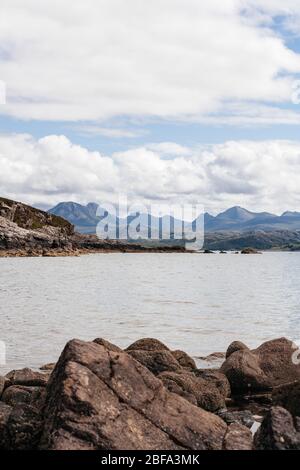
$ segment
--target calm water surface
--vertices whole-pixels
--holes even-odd
[[[300,253],[265,253],[261,255],[251,255],[147,254],[99,254],[74,258],[28,258],[0,259],[0,340],[5,341],[7,350],[7,367],[0,368],[0,372],[26,366],[37,367],[47,362],[56,360],[67,340],[75,337],[87,340],[102,336],[123,347],[139,338],[149,336],[159,338],[173,348],[180,348],[197,357],[216,351],[224,351],[231,341],[239,339],[253,347],[266,340],[284,335],[294,340],[300,339]]]

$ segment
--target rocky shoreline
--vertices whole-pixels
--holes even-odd
[[[88,235],[80,234],[74,231],[74,226],[67,221],[58,216],[33,208],[22,203],[0,198],[0,257],[39,257],[76,256],[93,253],[128,252],[132,253],[143,252],[186,252],[183,246],[168,246],[150,247],[142,246],[137,243],[131,243],[114,240],[99,240],[96,235]]]
[[[183,351],[173,351],[158,340],[147,338],[139,340],[123,350],[103,339],[97,339],[91,342],[72,340],[65,346],[57,363],[45,365],[38,371],[26,369],[12,371],[0,379],[0,449],[9,450],[43,449],[54,450],[124,450],[128,449],[159,450],[267,450],[300,449],[300,366],[297,360],[298,351],[292,342],[284,338],[268,341],[253,351],[239,341],[229,345],[221,367],[206,369],[198,369],[193,358]]]
[[[73,257],[101,253],[161,253],[187,253],[185,249],[178,247],[165,247],[149,248],[138,245],[132,244],[116,243],[115,245],[108,241],[107,243],[99,242],[99,248],[91,247],[82,247],[76,244],[70,248],[54,248],[44,249],[39,246],[32,248],[8,249],[10,250],[0,249],[0,258],[32,257]]]

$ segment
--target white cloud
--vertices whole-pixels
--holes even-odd
[[[93,198],[98,193],[100,198],[104,192],[113,192],[118,180],[112,159],[101,155],[97,152],[91,152],[82,147],[74,145],[64,136],[48,136],[37,141],[28,135],[0,136],[0,181],[1,193],[30,203],[49,204],[59,199],[77,199],[82,195]]]
[[[99,121],[113,116],[129,115],[174,118],[197,117],[221,110],[224,102],[244,102],[249,100],[280,103],[290,101],[293,74],[300,72],[300,56],[287,48],[283,39],[272,31],[270,23],[272,15],[285,10],[285,14],[299,10],[299,1],[287,0],[284,9],[279,1],[230,0],[203,2],[196,0],[87,0],[83,2],[48,0],[1,0],[0,33],[0,61],[1,79],[7,82],[8,103],[0,111],[13,116],[26,119]],[[242,14],[241,9],[250,6],[249,15]]]
[[[281,0],[244,0],[244,5],[249,7],[249,6],[259,10],[259,11],[268,13],[271,15],[277,15],[279,14],[284,15],[300,13],[300,6],[298,0],[285,0],[284,2]]]
[[[167,158],[172,158],[180,156],[182,157],[191,155],[191,149],[185,146],[172,142],[162,142],[158,143],[153,143],[147,144],[146,148],[155,152],[158,152],[161,157],[165,156]]]
[[[37,140],[28,135],[0,135],[0,179],[1,195],[39,206],[49,207],[61,201],[71,200],[83,203],[92,202],[113,202],[117,200],[119,193],[127,193],[131,202],[146,203],[157,201],[168,203],[202,203],[208,211],[217,212],[233,205],[241,205],[252,210],[267,210],[280,213],[287,209],[300,210],[300,142],[280,141],[255,142],[251,141],[231,141],[216,145],[197,148],[182,148],[174,143],[164,143],[136,148],[106,156],[71,143],[66,137],[53,135]],[[166,158],[166,149],[169,155],[174,151],[173,158]]]
[[[122,139],[133,138],[138,137],[147,133],[146,131],[136,130],[131,130],[119,128],[100,127],[95,125],[80,125],[82,126],[72,128],[75,130],[81,135],[90,136],[102,136],[115,139]],[[299,119],[300,121],[300,116]]]
[[[247,6],[251,18],[253,15],[257,17],[257,22],[270,26],[274,23],[273,18],[277,17],[277,21],[281,22],[281,30],[288,34],[290,40],[292,35],[296,38],[300,37],[300,4],[298,0],[248,0],[244,2]]]
[[[284,109],[274,106],[247,102],[249,103],[234,103],[224,105],[224,106],[221,112],[207,115],[197,120],[200,123],[216,125],[247,127],[252,127],[263,126],[265,127],[277,125],[300,125],[300,113],[296,111],[300,106],[294,106],[295,110],[291,109]],[[296,105],[300,96],[300,81],[294,81],[291,93],[291,100]]]

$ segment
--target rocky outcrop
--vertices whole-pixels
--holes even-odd
[[[226,375],[230,383],[232,391],[236,394],[248,392],[265,390],[269,388],[269,381],[260,366],[258,357],[250,351],[242,350],[233,353],[230,356],[221,367],[221,371]]]
[[[182,396],[190,401],[190,402],[195,403],[200,407],[208,411],[217,411],[225,406],[225,400],[226,396],[217,388],[214,382],[203,378],[197,377],[193,374],[188,372],[183,371],[178,373],[174,372],[163,372],[158,376],[169,390]]]
[[[253,248],[249,247],[251,248],[246,248],[241,251],[241,254],[260,254],[262,253],[257,250],[258,249]]]
[[[2,402],[13,407],[18,405],[25,404],[36,406],[42,404],[45,396],[45,389],[50,375],[50,371],[42,372],[34,371],[28,368],[26,368],[19,370],[14,370],[10,372],[5,376],[1,398]]]
[[[137,350],[127,350],[129,355],[149,369],[153,374],[157,375],[165,371],[175,372],[181,369],[181,367],[170,351],[163,350],[159,351]]]
[[[296,429],[291,415],[288,411],[281,407],[272,407],[265,417],[259,429],[255,435],[254,440],[255,448],[259,450],[300,450],[300,434]]]
[[[143,338],[136,341],[129,346],[128,346],[126,350],[127,352],[135,350],[154,351],[161,351],[165,350],[166,351],[170,351],[170,349],[164,344],[160,341],[156,339],[152,338]]]
[[[46,394],[46,385],[50,374],[44,374],[27,369],[11,371],[5,378],[4,390],[1,397],[0,406],[0,449],[11,450],[30,450],[36,448],[41,434],[42,418],[42,409]]]
[[[96,343],[103,346],[107,349],[116,352],[122,352],[122,349],[108,341],[102,338],[97,338],[93,341]]]
[[[49,373],[43,373],[32,370],[28,368],[26,368],[19,370],[14,370],[6,375],[6,385],[13,385],[34,386],[46,386],[49,377]]]
[[[252,414],[249,410],[245,410],[237,411],[239,410],[231,411],[230,411],[226,408],[220,410],[216,413],[229,425],[234,424],[242,424],[242,425],[247,427],[247,428],[251,429],[255,421],[255,420]]]
[[[183,367],[189,369],[196,369],[196,364],[193,358],[190,357],[186,352],[179,350],[174,350],[176,351],[172,351],[172,354],[179,364]]]
[[[272,397],[274,405],[277,405],[286,408],[292,415],[300,417],[300,381],[296,381],[291,383],[285,384],[277,387],[273,390]]]
[[[5,449],[6,447],[6,437],[8,420],[10,415],[12,411],[12,407],[0,401],[0,450]]]
[[[30,404],[35,404],[41,397],[43,393],[44,389],[41,387],[24,386],[18,385],[12,385],[5,389],[2,395],[1,400],[5,403],[11,406],[15,406],[16,405],[25,403]]]
[[[6,379],[5,377],[0,376],[0,400],[2,395],[2,394],[5,387]]]
[[[0,216],[0,251],[3,251],[8,254],[10,253],[16,253],[32,255],[36,254],[45,255],[51,250],[72,250],[73,246],[68,236],[57,227],[47,227],[34,230],[20,227],[15,223]]]
[[[175,393],[188,401],[194,405],[198,406],[198,401],[196,395],[193,390],[193,386],[191,383],[190,377],[186,377],[182,374],[178,374],[173,372],[163,372],[157,377],[162,381],[164,385],[170,392]]]
[[[41,410],[35,406],[29,405],[19,404],[7,412],[6,422],[4,430],[1,437],[1,431],[0,434],[0,446],[6,450],[29,450],[36,449],[40,440],[42,429],[42,417]]]
[[[27,254],[35,253],[43,255],[52,250],[73,250],[71,238],[74,233],[74,228],[70,223],[61,218],[18,202],[0,198],[0,252]]]
[[[215,371],[201,370],[197,369],[195,362],[188,354],[181,350],[172,351],[162,342],[152,338],[144,338],[133,343],[126,349],[127,353],[146,367],[155,375],[160,378],[168,390],[179,395],[194,404],[208,411],[215,411],[225,406],[225,400],[230,394],[230,386],[228,380],[224,374]]]
[[[72,235],[74,232],[74,226],[66,220],[58,216],[45,212],[22,203],[0,197],[0,218],[3,218],[19,227],[29,231],[43,231],[47,232],[47,228],[51,230],[56,229],[58,234],[68,236]]]
[[[182,368],[189,369],[196,369],[196,364],[193,358],[190,357],[186,352],[178,350],[172,351],[164,344],[159,340],[152,338],[143,338],[136,341],[127,347],[126,351],[133,357],[144,365],[156,375],[165,371],[176,371]]]
[[[226,354],[226,359],[233,353],[237,351],[240,351],[245,350],[249,351],[249,348],[243,343],[239,341],[235,341],[231,343],[227,349]]]
[[[148,338],[137,341],[125,351],[101,337],[91,342],[72,340],[66,345],[57,363],[44,366],[44,372],[28,369],[14,370],[0,380],[0,449],[27,450],[31,449],[68,450],[139,450],[221,450],[282,449],[300,449],[299,381],[273,387],[273,404],[279,403],[285,407],[273,406],[264,393],[249,394],[249,387],[244,386],[251,377],[256,385],[262,372],[270,385],[298,373],[288,363],[282,372],[291,345],[288,340],[282,339],[266,343],[251,352],[246,346],[234,347],[224,363],[236,364],[236,356],[247,355],[243,362],[239,359],[239,374],[225,377],[224,371],[193,368],[189,356],[182,352],[175,354],[161,342]],[[233,377],[239,378],[237,389],[242,396],[231,395],[229,380]],[[262,421],[253,442],[252,433]],[[261,400],[265,404],[259,408],[262,414],[255,412]],[[175,363],[176,370],[161,370],[162,366],[172,368]],[[255,383],[254,376],[260,370]],[[276,357],[277,352],[281,354],[281,358]]]
[[[255,355],[259,358],[260,365],[263,371],[270,381],[272,386],[276,386],[285,383],[300,379],[300,364],[294,361],[295,352],[298,348],[293,342],[285,338],[280,338],[266,342],[253,351]]]
[[[54,449],[161,449],[167,450],[178,449],[221,449],[227,427],[221,419],[191,404],[186,400],[168,391],[158,379],[147,369],[125,352],[115,352],[95,343],[90,343],[74,340],[67,344],[50,379],[47,389],[46,405],[44,411],[44,424],[41,442],[41,448]]]
[[[196,377],[198,377],[207,382],[214,385],[219,391],[224,398],[226,398],[230,397],[231,393],[231,389],[230,384],[226,376],[221,372],[217,370],[203,369],[194,369],[193,372],[194,373]]]
[[[50,372],[54,369],[56,364],[54,363],[49,363],[42,365],[39,369],[42,371]]]
[[[293,363],[293,355],[295,351],[295,345],[290,341],[284,338],[281,338],[264,343],[258,348],[251,351],[243,345],[240,345],[239,349],[231,352],[222,366],[221,370],[227,377],[230,383],[232,391],[235,393],[253,392],[271,389],[276,386],[296,380],[300,378],[300,366]]]
[[[229,451],[233,450],[248,451],[253,449],[253,437],[251,432],[248,428],[243,425],[239,423],[233,423],[229,425],[224,439],[223,450],[229,450]]]

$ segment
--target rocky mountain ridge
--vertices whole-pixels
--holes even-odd
[[[275,231],[282,231],[286,230],[293,231],[300,230],[300,212],[285,211],[281,216],[266,212],[262,212],[258,213],[249,211],[239,206],[235,206],[215,216],[208,213],[199,216],[204,219],[205,232],[242,232],[240,233],[262,231],[266,232]],[[54,214],[64,218],[70,222],[75,226],[77,231],[84,233],[95,233],[97,225],[100,219],[97,215],[98,204],[94,203],[90,203],[85,206],[74,202],[62,202],[49,210],[49,214]],[[141,220],[147,231],[147,226],[148,214],[142,214]],[[181,219],[178,223],[182,223]]]

